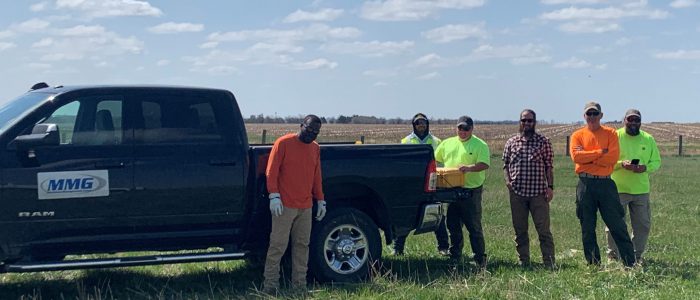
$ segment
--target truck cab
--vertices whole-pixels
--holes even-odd
[[[249,146],[243,120],[234,95],[227,90],[186,87],[137,86],[39,86],[0,108],[0,207],[0,272],[25,272],[237,259],[265,255],[269,236],[270,218],[264,172],[271,146]],[[391,243],[393,236],[411,231],[426,232],[436,228],[444,209],[434,196],[435,165],[431,147],[423,145],[321,145],[321,162],[328,213],[322,222],[314,222],[310,252],[310,271],[321,281],[350,281],[364,278],[381,256],[380,230],[384,232],[386,243]],[[122,253],[135,251],[177,251],[173,254],[107,257],[95,259],[63,258],[69,255]],[[198,250],[195,254],[181,250]]]

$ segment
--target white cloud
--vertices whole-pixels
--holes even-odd
[[[592,66],[592,64],[584,60],[579,59],[575,57],[571,57],[570,59],[555,64],[554,66],[555,68],[570,69],[577,69],[588,68]]]
[[[590,20],[581,20],[581,21],[565,23],[559,26],[558,29],[564,32],[575,33],[602,33],[621,30],[620,25],[616,23],[604,21]]]
[[[79,25],[72,27],[58,30],[58,34],[62,36],[79,37],[97,36],[106,34],[107,30],[103,27],[98,25],[85,26],[87,25]]]
[[[676,50],[678,51],[667,52],[663,52],[655,54],[654,56],[659,59],[678,60],[700,60],[700,50]]]
[[[595,69],[602,70],[606,70],[607,68],[607,64],[600,64],[598,65],[597,66],[596,64]]]
[[[484,28],[485,24],[483,23],[473,25],[463,24],[454,25],[452,24],[436,28],[428,31],[422,32],[423,37],[436,43],[446,43],[458,40],[462,40],[470,38],[478,38],[482,39],[487,37],[488,34]]]
[[[148,1],[132,0],[56,0],[56,7],[59,9],[70,9],[84,12],[89,17],[93,18],[127,16],[161,16],[163,11],[151,5]]]
[[[288,15],[282,22],[288,23],[292,23],[306,21],[319,22],[323,22],[335,20],[343,14],[343,9],[334,9],[326,8],[328,9],[323,9],[316,12],[310,12],[298,10]]]
[[[625,46],[631,43],[632,41],[631,39],[624,37],[617,40],[616,40],[615,44],[618,46]]]
[[[538,63],[545,63],[550,61],[551,59],[549,55],[547,55],[547,47],[542,45],[529,44],[521,45],[509,45],[497,47],[488,44],[486,45],[482,45],[473,50],[468,57],[464,58],[466,62],[470,61],[490,59],[508,59],[512,64],[519,65]]]
[[[669,4],[670,7],[675,8],[686,8],[699,5],[697,0],[675,0]]]
[[[171,63],[170,60],[164,59],[157,61],[156,65],[159,66],[166,66],[170,64]]]
[[[361,9],[360,16],[366,19],[378,21],[411,21],[420,20],[435,15],[438,11],[446,9],[469,9],[484,6],[485,0],[391,0],[377,0],[375,1],[368,1],[363,4]]]
[[[116,33],[107,30],[103,27],[98,25],[80,25],[69,28],[59,29],[55,30],[56,37],[43,39],[37,42],[32,45],[33,49],[39,53],[42,61],[81,60],[85,59],[100,60],[107,56],[113,56],[125,54],[137,54],[142,52],[144,48],[144,43],[134,37],[123,37]]]
[[[334,53],[358,55],[368,57],[379,57],[403,53],[413,48],[415,42],[409,41],[394,42],[390,41],[386,42],[374,41],[369,42],[335,43],[322,45],[321,47],[322,50]]]
[[[599,4],[608,2],[608,0],[541,0],[540,3],[547,5],[572,4]]]
[[[35,18],[28,20],[18,24],[11,25],[11,29],[15,31],[32,33],[35,32],[39,32],[45,30],[51,23],[47,21]]]
[[[323,24],[314,24],[303,28],[288,30],[276,30],[272,29],[250,30],[236,31],[220,33],[220,32],[213,33],[208,36],[206,44],[201,45],[209,48],[214,47],[223,42],[263,41],[271,41],[278,42],[283,41],[287,42],[294,41],[325,41],[335,39],[346,39],[355,38],[361,35],[361,31],[353,27],[333,27]]]
[[[429,66],[434,67],[443,66],[447,64],[447,60],[443,59],[440,55],[434,53],[430,53],[419,58],[409,64],[411,66]]]
[[[51,64],[41,63],[29,63],[27,66],[28,68],[33,69],[42,69],[47,70],[45,69],[49,69],[53,66]]]
[[[432,72],[420,76],[415,79],[422,80],[431,80],[439,77],[440,75],[440,74],[436,72]]]
[[[223,65],[225,66],[215,66],[207,69],[206,72],[207,73],[214,75],[227,75],[239,72],[237,68],[232,66],[227,66]]]
[[[152,33],[159,34],[184,33],[182,32],[199,32],[205,29],[203,24],[181,23],[167,22],[148,28],[148,31]]]
[[[538,17],[542,20],[553,21],[588,20],[613,20],[636,17],[651,19],[664,19],[668,17],[669,13],[661,10],[650,10],[642,8],[635,8],[631,9],[627,8],[610,7],[602,8],[585,8],[570,7],[542,14]]]
[[[388,83],[380,81],[379,82],[375,82],[373,85],[374,87],[378,87],[387,86],[388,84]]]
[[[0,31],[0,39],[13,37],[15,34],[15,33],[9,30],[3,30],[5,31]]]
[[[2,51],[10,49],[16,47],[16,44],[8,42],[0,42],[0,51]]]
[[[45,1],[34,4],[33,3],[30,7],[30,11],[34,12],[38,12],[42,11],[46,9],[48,5],[48,2]]]
[[[39,41],[34,43],[33,43],[31,47],[34,48],[48,47],[53,44],[53,39],[51,38],[44,38]]]
[[[291,44],[278,44],[260,43],[256,43],[248,49],[252,52],[258,51],[262,51],[272,53],[301,53],[305,48]]]
[[[338,63],[330,61],[324,58],[319,58],[321,59],[317,59],[305,62],[295,62],[291,64],[291,67],[296,70],[309,70],[325,68],[329,69],[333,69],[337,67]]]

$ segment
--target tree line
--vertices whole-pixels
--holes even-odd
[[[331,117],[320,116],[322,123],[333,124],[410,124],[413,119],[395,118],[388,118],[372,116],[356,115],[341,115],[337,116],[329,116]],[[259,114],[257,115],[252,115],[248,118],[244,118],[244,123],[249,123],[296,124],[301,123],[304,117],[303,115],[281,117]],[[473,120],[479,124],[517,124],[519,120],[502,120],[498,121],[484,120]],[[455,124],[458,119],[441,118],[430,120],[431,124]],[[542,120],[538,120],[539,123],[549,123],[546,121]]]

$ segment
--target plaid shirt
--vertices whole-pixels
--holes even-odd
[[[548,185],[546,174],[546,170],[553,167],[553,153],[550,140],[542,135],[535,133],[531,138],[527,140],[518,135],[511,138],[506,142],[503,154],[504,168],[508,169],[510,179],[512,183],[513,191],[517,194],[524,197],[532,197],[540,195],[546,192]]]

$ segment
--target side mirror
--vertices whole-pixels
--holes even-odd
[[[56,145],[56,146],[60,144],[60,137],[57,124],[43,123],[45,124],[38,124],[33,127],[31,134],[18,136],[14,139],[18,149],[28,150],[32,150],[32,148],[39,146],[49,146]]]

